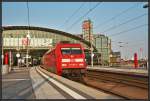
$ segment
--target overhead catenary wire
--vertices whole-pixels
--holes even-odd
[[[28,27],[30,27],[30,18],[29,5],[28,0],[27,1],[27,15],[28,23]]]
[[[66,19],[62,26],[67,24],[71,19],[72,18],[80,11],[83,6],[84,6],[85,2],[81,4],[79,8],[74,11],[73,14]]]
[[[133,44],[139,42],[145,42],[145,39],[141,40],[136,40],[132,41],[134,40],[124,41],[118,41],[114,40],[116,41],[112,40],[111,42],[114,43],[123,44],[121,43],[126,44]]]
[[[145,44],[145,42],[143,41],[140,42],[132,44],[127,45],[129,46],[135,46],[141,44]]]
[[[68,29],[70,29],[81,20],[91,12],[103,2],[100,2],[98,3],[93,7],[90,9],[82,16],[71,25]]]
[[[119,47],[121,46],[121,47],[124,47],[126,49],[128,48],[128,50],[132,51],[133,50],[133,48],[140,49],[138,47],[135,47],[135,46],[139,46],[139,47],[145,45],[145,42],[141,40],[141,41],[138,42],[136,43],[130,43],[130,44],[126,44],[126,45],[117,45],[117,46],[119,46]],[[146,50],[146,48],[145,49]],[[116,45],[116,44],[115,44]],[[147,47],[148,47],[148,46]],[[130,47],[131,47],[131,48]]]
[[[104,25],[107,24],[109,23],[107,22],[114,21],[112,20],[124,14],[134,8],[138,5],[140,4],[138,3],[139,4],[135,4],[128,8],[124,10],[118,14],[117,14],[109,19],[101,23],[100,23],[95,27],[93,28],[95,29],[99,28],[99,27]]]
[[[122,43],[124,44],[123,45],[126,44],[128,46],[133,46],[140,43],[145,43],[147,41],[143,40],[134,40],[134,42],[130,41],[124,42],[120,41]],[[119,44],[119,45],[122,45],[122,44],[120,44],[119,41],[114,41],[114,40],[111,42],[115,42]]]
[[[100,2],[98,3],[93,7],[89,10],[82,16],[74,22],[71,26],[66,29],[69,30],[76,24],[80,22],[78,21],[80,21],[91,12],[103,2]]]
[[[26,60],[27,58],[26,63],[26,64],[27,69],[29,65],[28,61],[29,51],[28,47],[29,41],[28,36],[29,38],[29,35],[30,31],[29,33],[30,29],[30,18],[29,5],[28,0],[27,1],[27,13],[28,25],[28,32],[26,38],[27,36],[27,41],[26,50],[27,48],[26,57],[27,55]]]
[[[112,30],[121,26],[122,25],[129,23],[138,19],[146,15],[147,15],[149,14],[145,13],[141,15],[128,20],[115,26],[109,28],[103,31],[102,32],[102,33]]]
[[[141,41],[141,42],[129,44],[124,47],[137,46],[138,46],[142,44],[142,45],[146,43],[143,41]],[[123,47],[125,46],[124,45],[122,46],[123,45],[118,45]],[[132,47],[132,48],[133,48],[134,47]],[[135,48],[136,48],[137,47],[135,47]]]
[[[121,32],[109,35],[110,36],[112,37],[115,36],[128,32],[136,29],[142,27],[149,25],[147,24],[144,24],[140,25],[130,29],[122,31]]]

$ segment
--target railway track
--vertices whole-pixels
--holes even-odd
[[[87,70],[87,74],[86,75],[81,82],[81,80],[76,80],[74,81],[79,82],[86,85],[86,86],[93,87],[100,91],[105,91],[103,92],[109,93],[113,95],[117,95],[119,97],[126,99],[148,99],[148,76],[144,75],[141,75],[129,73],[123,73],[108,71],[103,71],[91,70]],[[43,68],[42,72],[44,70]],[[48,71],[47,73],[49,74]]]
[[[148,99],[148,76],[133,74],[119,73],[107,71],[99,71],[93,70],[89,70],[87,71],[87,75],[84,79],[87,85],[94,87],[98,89],[106,91],[117,95],[123,97],[127,99]]]
[[[80,84],[82,83],[75,82],[71,80],[65,78],[49,72],[50,71],[46,71],[45,69],[39,67],[39,69],[37,66],[36,70],[38,70],[46,76],[48,76],[45,78],[53,79],[65,86],[81,95],[85,97],[85,99],[123,99],[122,97],[114,95],[115,94],[110,94],[103,91],[97,90],[98,89],[93,89],[93,87],[90,87],[86,85]],[[70,92],[67,94],[71,94]],[[79,98],[77,97],[77,99],[81,99]],[[93,92],[92,94],[90,93]]]

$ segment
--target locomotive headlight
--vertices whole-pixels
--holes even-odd
[[[79,66],[83,66],[85,64],[81,63],[80,62]]]
[[[67,64],[62,64],[62,66],[67,66]]]
[[[74,60],[77,62],[83,62],[83,59],[81,58],[77,59]]]
[[[62,59],[62,62],[70,62],[70,59]]]

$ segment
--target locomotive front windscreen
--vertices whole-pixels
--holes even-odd
[[[63,54],[82,54],[82,52],[81,48],[61,48],[62,55]]]

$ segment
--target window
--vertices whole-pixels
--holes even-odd
[[[79,48],[61,48],[62,55],[63,54],[82,54],[82,50]]]
[[[71,48],[71,54],[82,54],[82,50],[79,48]]]
[[[103,47],[107,47],[108,41],[107,43],[107,38],[103,37],[102,41],[102,45]]]
[[[71,54],[70,49],[71,48],[61,48],[62,55],[63,54]]]

